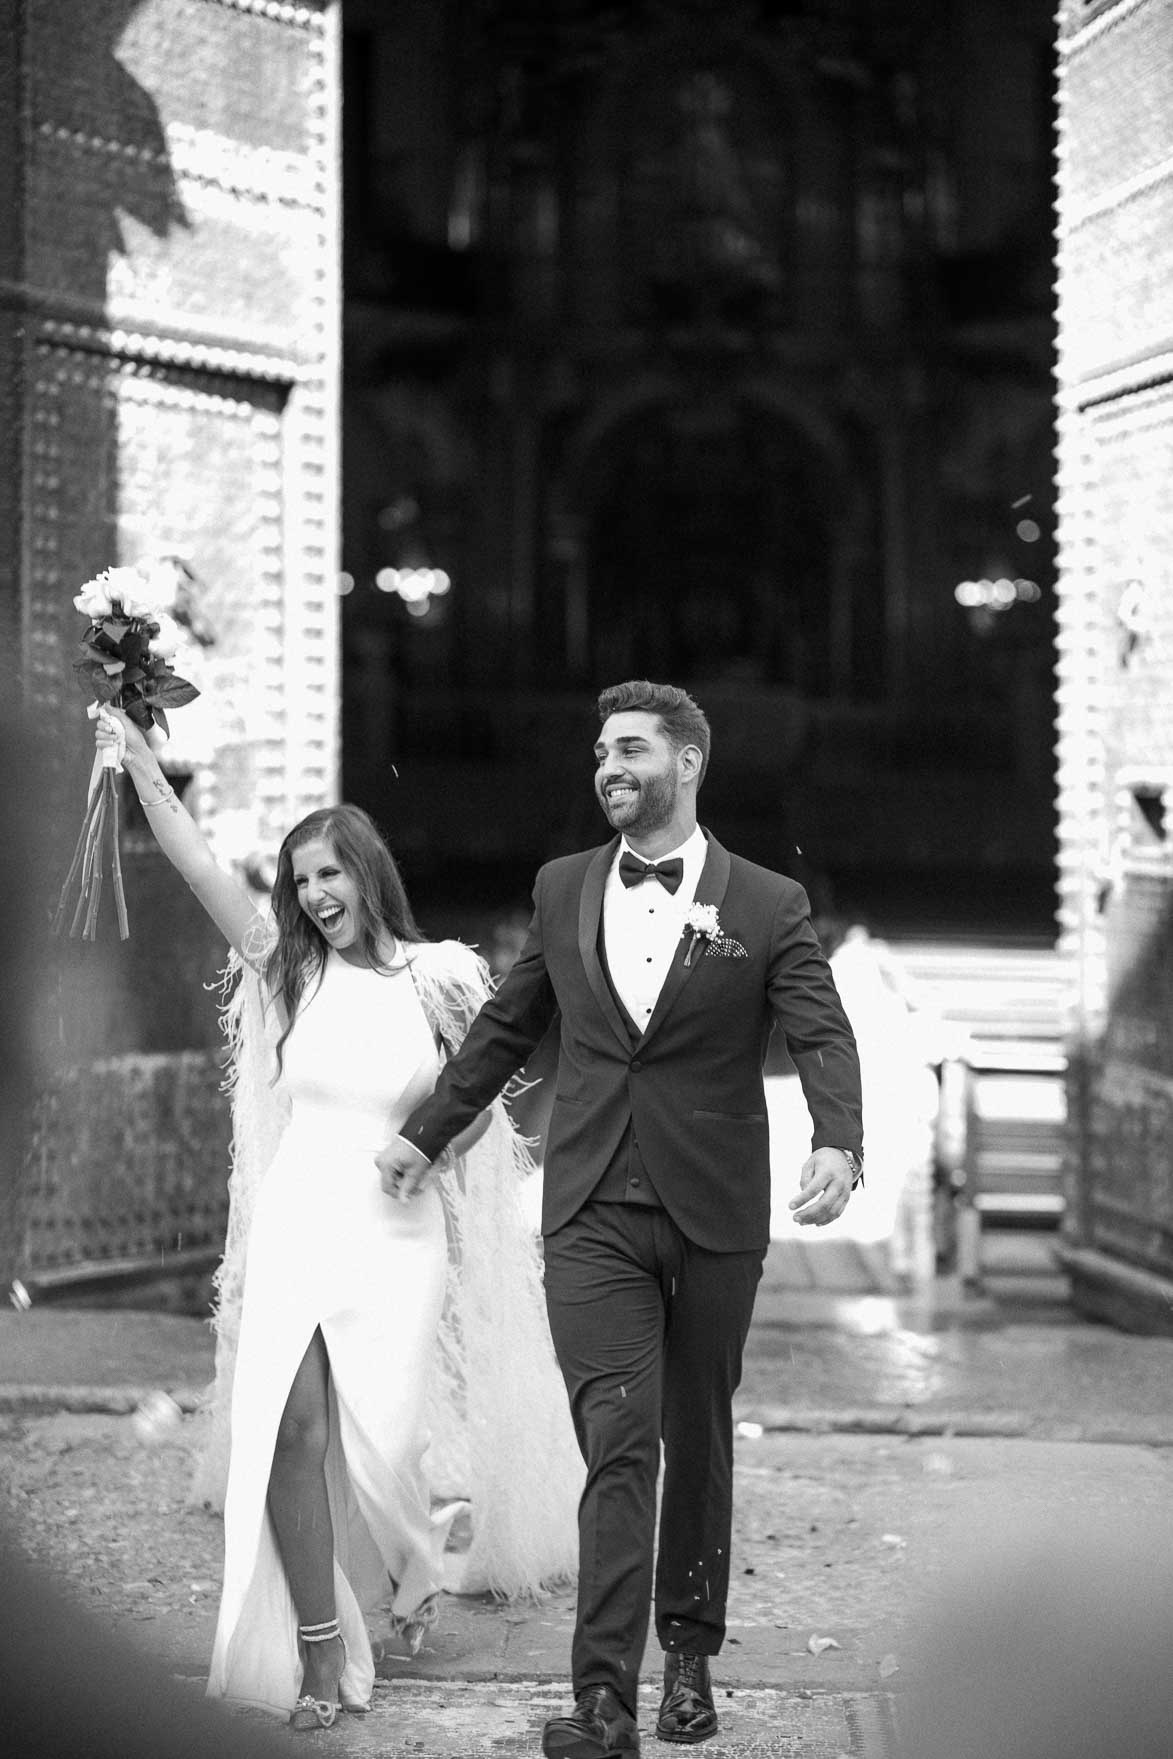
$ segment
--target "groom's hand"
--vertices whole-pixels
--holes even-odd
[[[431,1164],[421,1151],[397,1135],[375,1158],[384,1192],[400,1201],[406,1202],[416,1195],[426,1181]]]
[[[852,1170],[844,1154],[836,1147],[823,1147],[814,1151],[800,1171],[800,1193],[790,1200],[789,1207],[800,1225],[823,1225],[837,1218],[846,1207],[852,1189]]]

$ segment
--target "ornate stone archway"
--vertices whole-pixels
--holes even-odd
[[[729,678],[817,697],[849,687],[852,599],[851,563],[861,511],[846,442],[826,417],[784,387],[748,380],[718,392],[667,374],[647,374],[594,407],[569,435],[548,501],[547,540],[552,589],[561,599],[565,659],[572,674],[591,678],[648,671],[698,679]]]

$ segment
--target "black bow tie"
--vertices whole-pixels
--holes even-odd
[[[681,858],[670,859],[660,863],[646,863],[629,851],[625,851],[620,858],[619,873],[624,886],[629,888],[650,877],[657,879],[670,894],[674,894],[682,883],[684,866]]]

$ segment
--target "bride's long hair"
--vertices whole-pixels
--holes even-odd
[[[387,932],[399,943],[417,943],[425,939],[416,924],[396,862],[371,817],[357,806],[342,804],[312,811],[289,831],[280,846],[271,902],[278,932],[274,947],[266,960],[264,973],[268,992],[284,1002],[286,1024],[277,1045],[278,1068],[283,1067],[283,1048],[306,988],[320,981],[328,951],[326,941],[299,904],[293,872],[293,856],[299,848],[316,839],[330,840],[340,865],[357,888],[358,902],[355,943],[365,962],[377,971],[387,969],[380,953],[379,940]]]

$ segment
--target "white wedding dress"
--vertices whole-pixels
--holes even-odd
[[[433,1511],[432,1491],[469,1495],[481,1534],[466,1587],[528,1593],[574,1570],[574,1511],[581,1475],[548,1339],[538,1335],[534,1279],[513,1263],[514,1288],[505,1292],[505,1361],[541,1383],[540,1405],[516,1418],[540,1433],[512,1437],[504,1457],[478,1470],[478,1445],[443,1433],[428,1462],[429,1419],[482,1432],[476,1386],[458,1387],[455,1421],[451,1380],[476,1379],[478,1351],[494,1345],[478,1320],[452,1315],[453,1266],[470,1223],[462,1185],[448,1172],[406,1205],[384,1194],[373,1155],[434,1084],[439,1065],[435,1028],[421,1002],[440,949],[427,948],[415,976],[405,963],[389,974],[355,967],[330,952],[320,984],[304,998],[285,1045],[283,1085],[290,1109],[275,1152],[248,1198],[247,1252],[237,1334],[230,1289],[219,1317],[227,1364],[218,1358],[218,1397],[229,1406],[223,1590],[207,1693],[285,1716],[297,1700],[302,1672],[295,1611],[267,1508],[267,1488],[277,1429],[295,1372],[316,1329],[321,1329],[330,1361],[330,1434],[326,1473],[334,1529],[336,1605],[349,1656],[341,1687],[344,1702],[366,1703],[375,1669],[364,1615],[380,1605],[405,1618],[453,1577],[442,1555],[460,1500]],[[562,1465],[543,1555],[513,1558],[533,1544],[523,1528],[532,1515],[496,1477],[532,1446],[553,1448]],[[487,1181],[483,1196],[494,1207],[490,1228],[517,1230],[508,1212],[512,1193]],[[472,1278],[475,1312],[502,1307],[501,1291],[475,1293],[484,1265]],[[499,1456],[504,1441],[482,1433],[479,1448]],[[243,1105],[238,1091],[235,1106],[240,1160]],[[493,1129],[513,1134],[502,1115]]]

